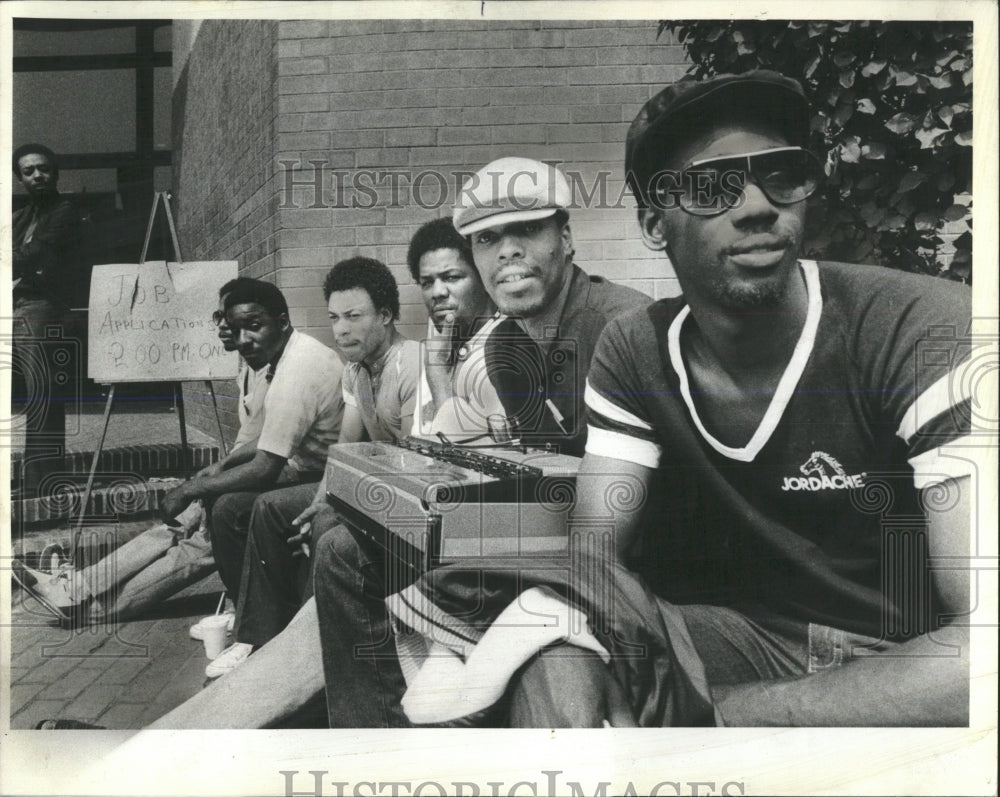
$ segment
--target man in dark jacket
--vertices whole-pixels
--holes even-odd
[[[52,459],[39,458],[40,446],[62,448],[65,441],[65,403],[67,388],[73,388],[73,379],[61,388],[55,377],[55,369],[50,354],[57,346],[50,341],[73,336],[68,330],[69,291],[74,283],[80,234],[78,213],[72,204],[58,193],[58,164],[53,152],[41,144],[25,144],[13,153],[13,172],[29,195],[28,205],[13,214],[12,225],[14,378],[12,394],[13,411],[24,411],[26,415],[24,495],[36,494],[51,466]]]

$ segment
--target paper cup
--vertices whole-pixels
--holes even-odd
[[[203,640],[207,658],[212,659],[218,657],[227,646],[228,620],[227,615],[216,615],[202,619],[201,623],[204,629]]]

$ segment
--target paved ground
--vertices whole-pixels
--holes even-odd
[[[28,729],[41,719],[60,717],[94,722],[115,729],[139,728],[156,719],[200,690],[205,682],[204,669],[208,661],[201,643],[188,638],[188,627],[200,617],[214,612],[223,585],[216,574],[165,602],[156,612],[138,621],[72,630],[60,628],[34,600],[13,588],[11,616],[11,728]],[[115,404],[105,448],[179,442],[178,420],[168,401],[123,401]],[[79,417],[79,426],[67,430],[67,449],[90,452],[96,447],[102,424],[103,403],[92,403]],[[133,535],[153,521],[133,519],[118,526],[119,538]],[[188,438],[193,443],[211,443],[212,438],[188,426]],[[16,450],[21,444],[14,424],[13,434],[0,441],[0,445]],[[68,536],[68,528],[48,530],[57,537]],[[9,562],[3,561],[0,569],[7,569]]]
[[[207,661],[202,643],[188,638],[188,628],[197,619],[214,611],[223,585],[216,574],[178,594],[145,618],[133,622],[71,630],[64,629],[49,621],[49,616],[31,597],[23,597],[19,590],[14,592],[11,622],[11,729],[30,729],[42,718],[73,718],[117,729],[140,728],[155,720],[200,690],[206,681],[204,671]]]

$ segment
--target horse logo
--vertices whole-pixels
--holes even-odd
[[[820,451],[814,451],[809,458],[800,468],[800,472],[805,476],[824,476],[831,477],[836,475],[843,476],[847,475],[844,469],[836,459],[827,453]]]

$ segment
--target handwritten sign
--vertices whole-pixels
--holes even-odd
[[[218,288],[237,275],[237,261],[168,263],[156,261],[142,264],[97,265],[93,268],[89,304],[89,378],[101,383],[177,381],[235,378],[238,367],[237,354],[225,352],[211,318],[218,305]]]

